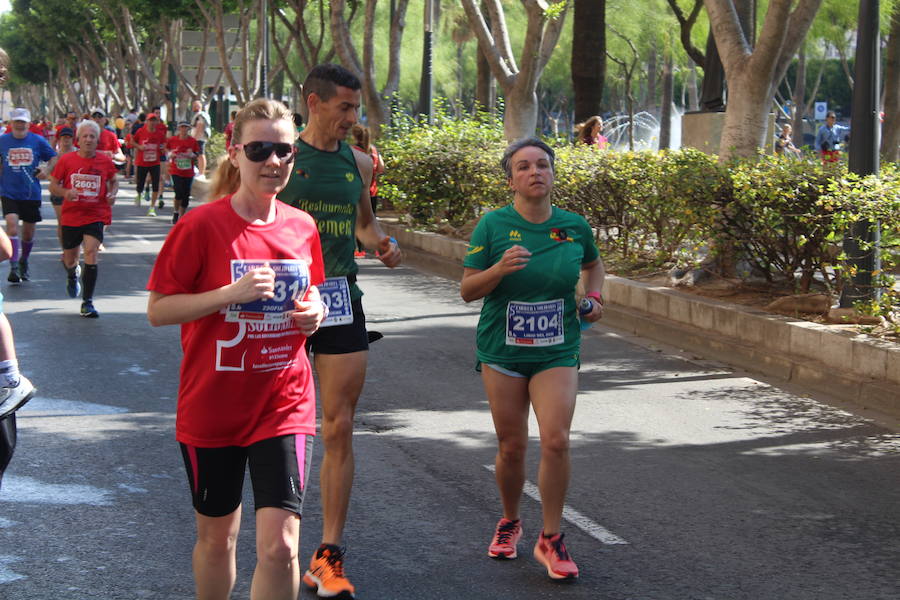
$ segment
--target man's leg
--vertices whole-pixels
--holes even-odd
[[[323,544],[339,545],[342,537],[351,493],[354,471],[354,460],[352,444],[353,424],[357,402],[364,384],[367,362],[368,350],[345,354],[315,354],[315,365],[320,387],[320,400],[322,408],[322,438],[324,454],[320,470],[320,482],[323,517]]]
[[[85,233],[83,242],[84,254],[84,268],[82,276],[82,297],[83,301],[81,309],[82,316],[90,318],[95,318],[99,315],[92,303],[93,297],[98,275],[98,268],[97,261],[99,249],[101,241],[97,238]]]
[[[22,280],[28,280],[28,260],[33,249],[36,226],[36,222],[23,221],[21,229],[21,254],[19,260],[19,275]]]
[[[9,259],[10,265],[10,272],[7,280],[12,283],[18,283],[20,279],[18,272],[18,264],[20,253],[19,226],[19,216],[17,212],[11,212],[4,215],[6,226],[6,232],[12,245],[12,252]]]

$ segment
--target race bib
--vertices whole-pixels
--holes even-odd
[[[148,148],[143,151],[143,158],[144,162],[154,162],[158,160],[158,153],[155,148],[151,149]]]
[[[267,262],[275,273],[274,297],[270,299],[261,299],[249,303],[228,305],[225,312],[225,320],[231,322],[283,322],[289,319],[291,313],[295,311],[294,300],[304,297],[309,288],[310,275],[308,265],[305,260],[295,259],[250,260],[232,259],[231,264],[232,282],[237,281],[250,270],[262,267]]]
[[[328,317],[321,323],[320,327],[324,327],[349,324],[353,322],[353,316],[350,293],[350,287],[346,277],[327,278],[324,283],[318,286],[322,300],[328,308]]]
[[[100,193],[101,180],[101,176],[92,174],[72,173],[70,178],[72,189],[76,190],[78,195],[76,200],[83,202],[98,202]]]
[[[31,148],[10,148],[8,156],[8,162],[11,167],[27,167],[32,165],[34,160],[33,153]]]
[[[550,346],[564,343],[563,310],[564,302],[562,298],[548,301],[535,303],[515,302],[509,302],[507,310],[507,322],[506,345],[519,346]]]
[[[185,171],[191,169],[192,165],[192,158],[188,155],[180,154],[175,156],[175,165],[177,170]]]

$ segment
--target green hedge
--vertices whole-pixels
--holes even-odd
[[[736,248],[738,257],[772,282],[781,282],[807,292],[817,272],[828,285],[840,286],[840,242],[850,223],[860,218],[877,219],[882,223],[885,260],[898,248],[900,233],[900,175],[892,165],[884,168],[880,176],[859,179],[847,174],[845,165],[824,166],[818,161],[765,155],[720,166],[716,158],[691,149],[656,152],[613,152],[549,141],[557,153],[554,203],[583,215],[596,230],[598,247],[621,264],[660,267],[676,264],[689,267],[705,257],[710,247]],[[388,131],[379,144],[388,169],[382,178],[381,193],[416,226],[428,229],[450,226],[458,228],[510,200],[508,185],[498,163],[505,145],[501,122],[482,114],[474,119],[455,120],[441,115],[432,127],[404,121]]]

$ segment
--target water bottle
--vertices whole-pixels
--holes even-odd
[[[585,320],[582,317],[587,314],[590,313],[593,307],[592,303],[590,299],[585,296],[580,302],[578,306],[579,319],[581,331],[585,331],[591,327],[592,323]]]

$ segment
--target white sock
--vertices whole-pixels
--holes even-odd
[[[3,383],[2,387],[15,387],[19,384],[20,378],[17,361],[13,360],[6,360],[4,361],[0,361],[0,383]]]

